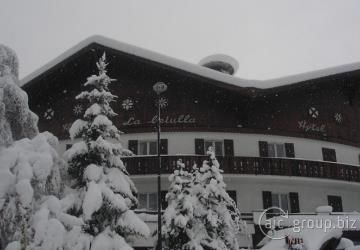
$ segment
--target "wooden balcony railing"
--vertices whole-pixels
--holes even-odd
[[[241,157],[224,156],[226,157],[217,157],[225,174],[239,174],[262,175],[292,176],[301,177],[308,177],[330,179],[356,182],[360,182],[360,170],[359,166],[349,165],[329,162],[304,160],[300,159],[284,158]],[[124,157],[123,160],[130,174],[135,175],[142,175],[157,174],[158,162],[156,156],[136,156],[134,157]],[[176,156],[164,155],[162,158],[162,173],[167,174],[173,172],[176,167],[176,163],[178,159],[181,159],[189,169],[195,164],[201,166],[203,161],[208,158],[205,156],[199,156],[177,155]]]

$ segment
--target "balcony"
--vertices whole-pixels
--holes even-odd
[[[222,156],[217,158],[225,174],[238,174],[261,175],[291,176],[300,177],[309,177],[356,182],[360,182],[360,173],[359,166],[350,165],[328,162],[286,158],[275,158]],[[124,157],[123,160],[128,170],[131,175],[146,175],[157,174],[158,163],[156,156],[136,156],[134,157]],[[208,158],[205,156],[183,155],[170,156],[172,155],[164,155],[162,158],[162,173],[167,174],[172,173],[176,167],[176,163],[178,159],[181,159],[189,169],[195,164],[201,166],[203,161]]]

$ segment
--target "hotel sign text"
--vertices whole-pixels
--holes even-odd
[[[196,119],[189,114],[181,114],[177,116],[168,116],[168,115],[161,117],[160,121],[162,125],[163,124],[175,125],[182,124],[194,124],[196,123]],[[149,120],[145,122],[141,122],[141,120],[140,119],[136,119],[134,116],[130,117],[127,121],[123,122],[123,126],[134,126],[139,125],[143,123],[154,124],[156,124],[158,120],[158,116],[156,115]]]

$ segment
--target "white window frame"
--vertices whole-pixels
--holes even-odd
[[[285,143],[277,142],[268,142],[268,151],[269,157],[276,158],[286,158],[286,152]],[[274,151],[275,155],[271,156],[270,157],[269,150],[270,152],[269,147],[271,145],[273,145],[274,149]],[[279,146],[283,147],[283,155],[281,156],[279,156],[279,154],[277,146]]]
[[[155,140],[139,140],[138,143],[138,155],[157,155],[157,149],[158,151],[157,145],[157,141]],[[150,143],[155,143],[156,145],[156,150],[155,154],[150,154]],[[140,154],[142,153],[141,150],[141,145],[142,143],[146,143],[147,145],[146,154]]]
[[[224,140],[214,139],[204,139],[204,142],[205,154],[208,150],[208,148],[206,148],[206,144],[207,142],[211,142],[212,146],[215,150],[215,154],[218,156],[224,156]],[[216,142],[220,142],[221,144],[221,155],[217,155],[216,153],[216,149],[215,144]]]

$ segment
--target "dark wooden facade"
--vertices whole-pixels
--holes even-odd
[[[119,51],[99,44],[93,43],[67,58],[61,63],[26,83],[23,87],[28,94],[30,108],[39,115],[39,126],[41,130],[49,130],[61,139],[68,138],[68,129],[74,120],[82,116],[77,111],[84,111],[85,105],[76,101],[74,97],[84,89],[83,84],[88,76],[96,73],[95,63],[105,51],[109,62],[109,76],[118,80],[111,87],[112,92],[118,96],[118,101],[112,106],[119,115],[114,118],[114,123],[121,130],[127,133],[154,131],[154,121],[156,120],[155,95],[152,89],[153,84],[159,81],[168,83],[168,91],[163,94],[163,131],[218,131],[269,134],[318,139],[351,145],[360,146],[360,94],[359,90],[360,70],[334,75],[274,88],[264,89],[239,87],[190,73],[183,70]]]

